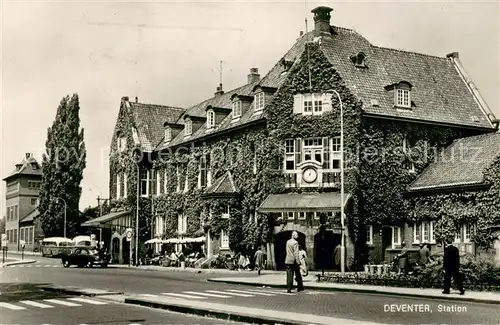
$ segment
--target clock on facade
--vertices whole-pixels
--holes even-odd
[[[317,178],[317,173],[316,169],[312,168],[308,168],[303,171],[303,180],[308,183],[310,183],[314,182]]]

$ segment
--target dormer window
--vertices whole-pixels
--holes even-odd
[[[405,81],[400,82],[392,85],[386,86],[386,90],[393,92],[394,100],[394,106],[401,108],[412,108],[411,94],[412,86],[409,82]]]
[[[184,133],[185,131],[185,136],[188,136],[192,134],[192,123],[191,119],[186,119],[185,122],[185,128]]]
[[[164,131],[164,142],[168,143],[169,142],[171,141],[172,135],[171,129],[170,127],[166,127]]]
[[[350,57],[351,61],[353,62],[355,66],[359,68],[363,68],[367,67],[366,64],[366,56],[363,52],[359,52],[359,53]]]
[[[256,94],[255,93],[254,99],[255,105],[255,109],[256,111],[260,111],[263,110],[265,103],[265,97],[264,92],[260,92]]]
[[[215,114],[213,110],[208,110],[207,113],[207,128],[211,128],[215,127]]]
[[[232,107],[232,113],[233,119],[235,119],[241,117],[242,109],[242,104],[240,100],[233,102]]]

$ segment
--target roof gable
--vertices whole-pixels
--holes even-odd
[[[42,176],[43,173],[41,164],[39,164],[37,160],[34,158],[32,154],[26,154],[22,161],[18,164],[14,170],[6,177],[2,180],[7,180],[16,176],[21,175],[31,175]]]
[[[208,187],[205,193],[205,196],[223,196],[234,195],[238,193],[237,187],[235,186],[233,178],[230,172],[228,171],[213,184],[212,186]]]
[[[417,191],[441,188],[457,187],[485,183],[484,174],[487,169],[492,166],[493,162],[500,157],[500,132],[470,137],[457,139],[440,154],[435,162],[431,163],[409,187],[408,191]]]

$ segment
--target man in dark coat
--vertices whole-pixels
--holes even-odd
[[[443,267],[445,272],[444,279],[444,289],[443,294],[450,294],[451,278],[453,278],[460,292],[460,295],[463,295],[465,291],[463,287],[463,283],[462,274],[460,274],[460,254],[458,248],[454,246],[450,241],[444,249]]]
[[[424,267],[428,263],[429,259],[430,253],[427,247],[427,244],[425,243],[421,243],[420,245],[419,256],[419,260],[418,262],[419,266]]]

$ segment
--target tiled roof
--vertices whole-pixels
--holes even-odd
[[[138,139],[143,150],[147,152],[153,151],[158,143],[163,139],[164,133],[164,127],[163,126],[165,122],[171,123],[175,123],[183,113],[184,109],[175,107],[141,103],[129,102],[129,104],[137,131]]]
[[[364,112],[373,114],[391,117],[486,128],[492,128],[491,124],[462,79],[454,64],[450,59],[392,49],[383,48],[371,45],[364,37],[352,30],[335,27],[336,35],[321,37],[321,48],[330,62],[337,70],[349,88],[364,104]],[[407,81],[413,86],[411,93],[411,99],[416,105],[410,109],[395,109],[393,96],[383,88],[401,81]],[[357,68],[350,59],[350,56],[355,55],[362,51],[366,56],[366,64],[368,68]],[[372,99],[378,101],[379,107],[371,106]]]
[[[206,189],[205,195],[209,196],[218,195],[227,195],[236,194],[238,191],[234,183],[231,173],[228,171],[221,177],[211,186]]]
[[[43,174],[42,169],[42,167],[38,162],[33,156],[31,156],[27,158],[25,157],[20,164],[21,165],[19,169],[15,169],[6,177],[2,180],[6,180],[12,178],[13,176],[20,175],[37,175],[41,176]],[[36,164],[37,168],[33,170],[32,163]]]
[[[415,191],[447,187],[458,187],[466,185],[479,184],[484,183],[484,173],[500,155],[500,132],[458,139],[445,149],[435,162],[431,163],[413,183],[409,186],[409,191]]]
[[[19,222],[31,222],[40,215],[38,208],[35,208],[26,215],[24,217],[20,218]]]

